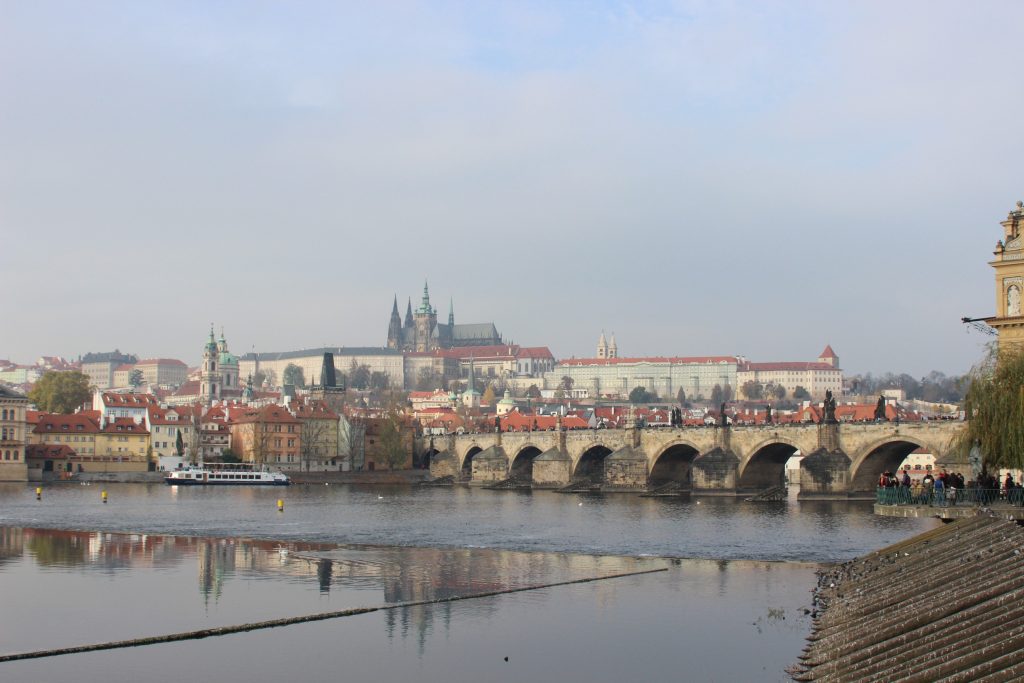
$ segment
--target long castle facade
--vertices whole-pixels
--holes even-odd
[[[431,305],[427,283],[425,282],[420,306],[414,311],[409,299],[404,322],[400,316],[396,296],[393,305],[388,329],[387,348],[405,352],[428,352],[440,349],[463,347],[502,345],[504,342],[493,323],[455,324],[453,304],[450,307],[447,324],[437,322],[437,309]]]

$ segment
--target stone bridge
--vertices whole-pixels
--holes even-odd
[[[601,485],[604,490],[645,490],[674,482],[699,493],[741,494],[763,489],[783,483],[785,463],[796,453],[802,454],[800,497],[847,497],[873,493],[880,472],[896,469],[906,456],[921,446],[935,456],[938,467],[967,470],[966,461],[953,451],[952,440],[963,424],[956,421],[897,422],[709,427],[647,428],[489,433],[436,436],[422,445],[433,477],[452,475],[461,480],[486,486],[511,477],[539,488],[556,488],[583,481]]]

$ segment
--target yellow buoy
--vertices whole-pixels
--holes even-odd
[[[107,493],[104,489],[101,493],[102,502],[107,504]]]
[[[277,505],[278,511],[283,512],[284,506],[284,500],[282,499],[278,499],[277,501]]]
[[[36,487],[36,494],[37,500],[41,500],[42,491],[42,487]]]

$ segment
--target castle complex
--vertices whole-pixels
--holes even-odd
[[[463,324],[455,324],[453,305],[450,305],[447,324],[438,324],[437,319],[437,309],[431,306],[427,282],[425,282],[421,304],[414,312],[411,305],[411,297],[408,304],[404,324],[399,314],[396,295],[394,302],[388,329],[387,348],[405,352],[423,352],[460,347],[485,346],[498,346],[504,343],[493,323]]]

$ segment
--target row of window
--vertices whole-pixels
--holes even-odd
[[[19,451],[4,450],[4,461],[16,461],[20,460]]]
[[[0,428],[0,440],[6,441],[9,440],[17,440],[17,430],[14,428],[5,428]]]
[[[0,409],[0,419],[5,420],[15,420],[19,419],[17,413],[15,409]]]

